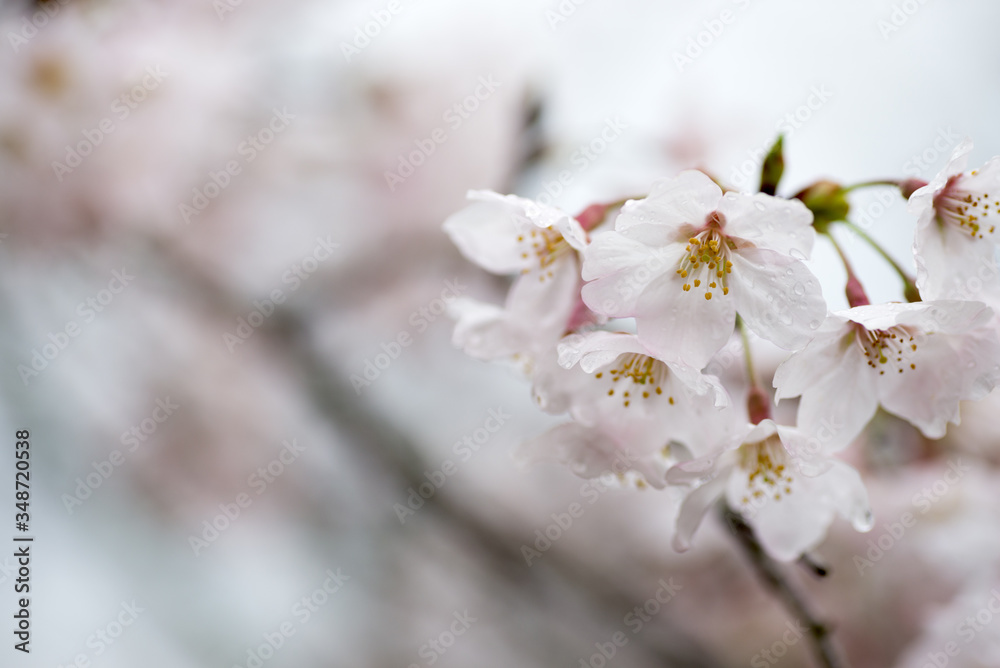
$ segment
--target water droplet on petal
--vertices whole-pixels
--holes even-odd
[[[793,271],[793,270],[789,268],[785,272],[787,276],[792,276],[794,272]]]
[[[755,207],[760,211],[765,211],[766,207],[764,203],[758,200],[755,200],[754,203]]]
[[[819,328],[821,322],[817,320],[813,320],[808,323],[809,328],[814,330]]]
[[[796,295],[801,296],[805,294],[805,290],[804,286],[800,283],[796,283],[793,288],[793,291]]]
[[[803,261],[807,259],[805,255],[797,248],[790,249],[789,255],[795,259]]]

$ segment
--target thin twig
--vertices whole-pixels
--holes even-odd
[[[780,601],[789,613],[807,628],[809,643],[818,664],[824,668],[841,668],[845,665],[840,658],[831,638],[831,629],[824,623],[819,621],[806,602],[802,593],[786,578],[779,565],[764,552],[753,531],[740,514],[732,510],[727,506],[722,506],[722,516],[762,582]]]

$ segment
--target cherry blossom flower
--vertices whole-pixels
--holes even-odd
[[[959,423],[959,401],[985,398],[1000,378],[1000,343],[992,323],[993,311],[981,302],[941,301],[907,304],[899,303],[860,306],[830,315],[811,343],[784,362],[775,373],[776,400],[801,395],[797,424],[803,429],[825,434],[831,448],[846,446],[859,434],[881,404],[886,410],[910,422],[931,439],[944,436],[948,422]]]
[[[739,512],[752,527],[762,546],[772,557],[781,561],[791,561],[819,544],[837,514],[847,520],[859,531],[869,531],[873,522],[866,490],[856,470],[844,463],[824,456],[813,440],[797,428],[778,425],[770,418],[755,425],[747,425],[727,446],[715,454],[675,465],[668,471],[667,479],[670,484],[687,484],[692,486],[681,504],[673,543],[678,552],[690,549],[692,537],[705,514],[723,496],[731,509]]]
[[[930,183],[913,191],[909,198],[908,210],[919,217],[913,247],[917,268],[916,284],[924,299],[978,298],[984,284],[992,284],[992,292],[999,292],[996,279],[1000,273],[995,257],[996,246],[1000,240],[1000,158],[995,156],[981,170],[965,171],[973,142],[966,140],[955,149],[948,164]]]
[[[583,278],[589,282],[583,287],[583,299],[592,310],[610,317],[636,317],[639,339],[654,352],[683,360],[701,369],[731,336],[737,312],[754,332],[783,348],[796,349],[806,343],[827,312],[818,282],[802,261],[810,255],[815,236],[811,214],[802,203],[760,194],[725,193],[702,171],[684,171],[679,176],[657,182],[647,199],[627,202],[616,220],[614,230],[596,236],[584,252]]]
[[[718,380],[680,362],[665,362],[652,356],[633,334],[594,331],[586,334],[566,337],[558,346],[558,363],[540,367],[534,378],[533,393],[541,408],[553,414],[568,413],[574,422],[558,426],[524,446],[523,453],[533,460],[554,459],[568,465],[581,477],[595,477],[608,470],[615,461],[625,460],[652,486],[663,487],[666,468],[681,456],[686,458],[707,452],[709,447],[729,436],[736,424],[728,410],[728,396]]]
[[[468,354],[479,359],[498,359],[520,354],[538,354],[553,346],[568,330],[574,315],[581,308],[578,252],[587,244],[586,233],[578,222],[560,210],[515,196],[504,196],[488,191],[470,191],[468,196],[472,203],[446,220],[444,228],[463,255],[488,271],[499,274],[519,273],[502,308],[468,299],[460,300],[453,310],[458,320],[452,340]]]

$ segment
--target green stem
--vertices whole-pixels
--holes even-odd
[[[748,331],[741,317],[737,316],[736,323],[738,329],[740,333],[749,383],[751,387],[757,387],[758,383],[750,347]]]
[[[897,261],[875,240],[862,228],[848,220],[843,220],[839,222],[846,226],[870,245],[894,270],[899,276],[904,284],[904,294],[909,302],[913,302],[920,301],[919,293],[915,285],[915,281]]]
[[[829,229],[823,232],[838,254],[844,266],[847,277],[845,288],[845,292],[850,306],[852,307],[871,304],[860,281],[857,277],[845,253]]]
[[[868,187],[886,186],[899,187],[900,183],[899,181],[890,179],[883,179],[881,180],[874,180],[862,182],[844,187],[844,191],[849,192],[858,189]]]
[[[753,361],[747,329],[742,319],[737,315],[737,326],[740,332],[741,336],[748,379],[749,389],[747,400],[747,413],[751,424],[758,424],[763,420],[772,418],[770,398],[760,385],[757,378]]]

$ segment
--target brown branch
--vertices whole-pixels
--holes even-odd
[[[766,554],[756,537],[752,529],[739,514],[724,504],[721,508],[722,518],[730,529],[759,578],[768,590],[777,597],[786,610],[796,619],[804,624],[808,631],[809,643],[817,663],[824,668],[840,668],[846,665],[840,658],[831,637],[831,628],[819,620],[806,602],[804,595],[786,578],[779,564]]]

